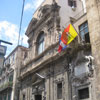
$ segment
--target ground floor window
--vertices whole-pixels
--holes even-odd
[[[2,96],[0,96],[0,100],[2,100]]]
[[[11,100],[11,92],[9,92],[8,96],[8,100]]]
[[[25,94],[23,94],[23,100],[25,100]]]
[[[57,99],[62,99],[62,82],[60,83],[58,83],[57,86]]]
[[[7,95],[4,95],[4,100],[6,100],[7,99]]]
[[[88,87],[83,89],[78,90],[78,92],[79,100],[88,99],[89,97],[89,88]]]
[[[42,95],[35,95],[35,100],[42,100]]]

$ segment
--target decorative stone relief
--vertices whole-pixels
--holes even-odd
[[[84,63],[84,65],[86,65],[86,66],[82,66],[82,67],[84,67],[84,68],[87,67],[88,68],[89,72],[86,73],[80,74],[80,76],[75,76],[75,68],[74,68],[74,73],[72,72],[71,80],[74,85],[77,85],[77,84],[84,84],[87,83],[87,81],[89,81],[89,78],[93,77],[93,71],[95,70],[93,69],[92,61],[93,61],[93,57],[92,56],[83,56],[83,57],[81,57],[80,59],[77,59],[76,64],[75,65],[81,66],[83,62]],[[82,62],[82,61],[84,61]],[[76,67],[76,66],[75,67]]]
[[[94,68],[93,63],[94,58],[91,56],[85,56],[88,60],[87,65],[89,69],[89,74],[88,75],[89,77],[93,77]]]
[[[51,7],[52,6],[47,4],[43,6],[39,9],[38,14],[38,18],[41,19],[44,15],[45,14],[46,14]]]
[[[64,82],[64,78],[62,77],[63,78],[58,78],[54,80],[55,83]]]

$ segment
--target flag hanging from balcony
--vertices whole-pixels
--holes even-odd
[[[72,25],[70,23],[67,28],[65,28],[62,34],[59,39],[60,44],[59,45],[58,52],[60,52],[67,47],[67,45],[71,43],[73,41],[71,40],[75,40],[73,39],[78,35],[76,31]]]

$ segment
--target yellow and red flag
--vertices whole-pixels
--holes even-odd
[[[75,40],[74,39],[78,34],[74,28],[70,23],[67,28],[65,28],[61,36],[60,40],[60,44],[58,49],[58,53],[59,52],[69,44],[73,41],[71,40]]]

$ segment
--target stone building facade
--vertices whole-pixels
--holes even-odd
[[[3,100],[100,100],[100,63],[100,36],[100,0],[86,0],[86,10],[83,9],[83,4],[81,0],[45,0],[35,12],[31,21],[25,33],[28,37],[29,48],[28,49],[24,47],[20,46],[16,47],[14,51],[6,58],[5,63],[0,72],[0,99]],[[66,49],[59,54],[57,50],[59,45],[59,34],[61,34],[64,29],[70,23],[72,23],[78,33],[78,37],[75,38],[70,45],[68,45]]]
[[[27,57],[26,58],[22,63],[20,71],[20,77],[18,78],[20,82],[20,89],[19,100],[72,100],[96,100],[95,97],[95,79],[94,70],[95,66],[94,59],[92,56],[89,32],[88,26],[88,22],[87,13],[85,13],[83,9],[83,5],[81,0],[62,0],[64,1],[58,0],[45,0],[37,10],[34,14],[25,34],[28,36],[29,50],[27,53]],[[63,30],[69,23],[72,23],[75,28],[79,34],[77,38],[69,45],[67,47],[63,52],[59,53],[57,51],[59,43],[59,35]]]
[[[24,58],[25,53],[27,50],[28,49],[22,46],[17,46],[6,58],[4,61],[4,64],[0,70],[0,100],[17,100],[18,92],[18,84],[17,77],[19,76],[20,72],[20,65],[22,61]]]
[[[95,67],[95,78],[94,82],[95,90],[94,89],[95,93],[95,99],[93,100],[99,100],[100,98],[100,0],[91,0],[93,1],[89,0],[86,0],[87,14],[88,23],[89,25],[90,37],[92,50],[92,54],[94,57],[96,66]]]

